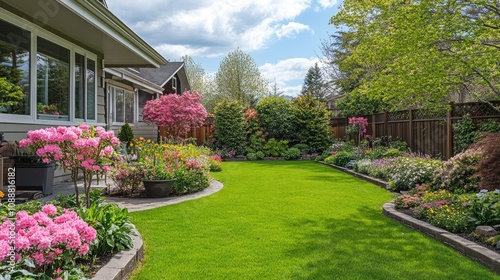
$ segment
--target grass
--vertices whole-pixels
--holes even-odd
[[[383,204],[392,199],[391,194],[380,188],[325,166],[313,162],[299,161],[267,161],[263,162],[225,162],[223,172],[213,175],[225,185],[220,192],[204,198],[146,211],[132,213],[133,220],[145,240],[145,259],[133,274],[131,279],[350,279],[500,279],[483,266],[462,256],[444,245],[415,231],[411,230],[384,216],[381,210]]]

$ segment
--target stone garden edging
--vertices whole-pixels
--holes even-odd
[[[449,246],[467,257],[477,261],[484,265],[496,273],[500,275],[500,254],[493,251],[474,242],[461,237],[443,229],[434,226],[426,222],[419,220],[396,210],[393,202],[389,202],[383,205],[383,213],[387,216],[409,227],[419,231]]]
[[[393,202],[392,201],[383,205],[383,213],[387,216],[409,227],[419,231],[449,246],[459,253],[484,265],[494,272],[500,275],[500,254],[497,253],[479,244],[461,237],[443,229],[434,226],[428,223],[405,214],[396,210]],[[333,168],[344,172],[389,190],[387,183],[385,181],[362,174],[353,171],[349,169],[330,164],[323,162],[319,162]]]

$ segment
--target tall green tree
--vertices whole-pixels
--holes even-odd
[[[363,73],[357,86],[352,90],[368,96],[376,97],[389,105],[392,110],[414,107],[433,109],[446,109],[449,101],[459,94],[466,94],[476,99],[485,100],[493,98],[500,98],[500,66],[498,62],[500,47],[500,5],[499,1],[481,0],[422,0],[418,1],[378,0],[365,1],[345,0],[337,15],[332,17],[330,22],[352,34],[358,42],[350,46],[349,50],[338,62],[339,69],[356,69],[357,73]]]
[[[274,138],[278,140],[289,140],[290,138],[292,114],[292,105],[290,101],[283,97],[271,96],[264,98],[257,104],[256,109],[258,113],[258,119],[260,124],[267,136],[267,139]]]
[[[203,67],[195,61],[192,57],[188,55],[181,56],[181,58],[184,63],[184,65],[189,83],[192,91],[196,91],[201,94],[204,94],[206,91],[206,73]]]
[[[245,151],[244,147],[246,143],[246,123],[244,115],[244,107],[239,101],[233,100],[232,101],[226,100],[222,100],[215,109],[214,125],[215,129],[214,134],[214,138],[216,139],[215,144],[217,148],[225,152],[229,152],[233,151],[237,154],[241,154]]]
[[[322,75],[321,70],[316,62],[315,65],[311,67],[308,71],[304,80],[304,83],[301,91],[301,95],[310,94],[315,98],[322,102],[326,101],[327,94],[326,85]]]
[[[255,107],[258,101],[264,94],[268,92],[267,85],[267,80],[263,78],[256,64],[251,56],[238,49],[237,50],[230,52],[222,61],[215,77],[215,81],[218,93],[224,97],[233,100],[237,100],[249,107]]]

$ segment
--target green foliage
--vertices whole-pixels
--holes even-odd
[[[346,117],[355,116],[369,115],[374,113],[378,113],[382,112],[386,109],[383,102],[381,98],[375,96],[371,96],[367,94],[356,92],[348,93],[337,102],[337,108],[341,110],[341,115]]]
[[[257,157],[255,153],[249,153],[246,155],[246,159],[252,161],[258,160],[257,159]]]
[[[328,163],[336,165],[341,167],[345,167],[350,161],[354,159],[353,155],[351,152],[345,151],[339,151],[341,152],[336,152],[336,153],[326,158],[324,161]]]
[[[291,102],[283,97],[272,96],[264,98],[257,104],[256,109],[258,113],[258,119],[260,124],[265,134],[266,132],[268,138],[273,138],[280,140],[290,139],[291,125],[292,113],[291,106]]]
[[[126,143],[127,143],[127,148],[130,148],[130,144],[134,142],[135,137],[134,133],[132,129],[128,123],[124,123],[126,124],[122,125],[119,131],[117,136],[120,140],[121,142]]]
[[[264,151],[267,156],[278,157],[280,157],[284,155],[288,148],[288,141],[286,140],[277,141],[276,139],[272,138],[266,143],[264,147]]]
[[[18,109],[18,107],[24,104],[24,94],[20,87],[10,82],[4,77],[0,77],[0,109],[4,109],[8,112],[13,111],[13,109]],[[0,110],[0,113],[2,113],[2,110]]]
[[[129,249],[133,247],[132,239],[132,235],[135,235],[134,226],[131,222],[126,208],[122,209],[113,203],[101,204],[93,202],[89,208],[82,207],[77,210],[78,216],[97,230],[97,237],[90,249],[93,255],[102,255],[121,251],[125,249]]]
[[[245,53],[242,50],[238,49],[237,50],[230,52],[221,62],[218,70],[215,76],[215,81],[217,88],[217,92],[221,95],[230,100],[238,101],[248,107],[253,108],[257,104],[259,99],[268,91],[267,86],[267,80],[263,78],[257,65],[251,56]]]
[[[300,159],[301,157],[301,151],[299,149],[295,148],[290,148],[285,152],[284,157],[287,160],[293,160]]]
[[[242,154],[244,151],[244,145],[246,141],[246,127],[242,104],[240,102],[224,100],[218,104],[215,110],[214,125],[215,129],[214,136],[216,140],[215,144],[217,148],[224,150],[234,150],[238,154]]]
[[[471,203],[469,211],[469,220],[472,226],[487,225],[497,225],[500,221],[500,197],[497,192],[491,192],[483,191],[478,193]]]
[[[318,63],[314,63],[316,64],[309,69],[304,80],[304,83],[302,87],[301,94],[304,95],[310,94],[311,95],[318,100],[325,103],[328,92],[326,90],[326,84],[324,80],[322,75],[321,70],[318,65]]]
[[[331,136],[331,130],[329,125],[330,115],[324,104],[320,102],[310,95],[301,95],[300,97],[293,99],[292,114],[292,127],[293,134],[292,138],[294,143],[301,143],[309,145],[312,149],[321,151],[327,148],[330,142]]]
[[[298,149],[303,153],[308,153],[310,151],[310,147],[306,144],[297,144],[293,146],[293,148],[297,148]]]
[[[260,151],[259,151],[255,153],[257,159],[260,160],[264,159],[265,155],[264,152]]]
[[[458,193],[476,192],[478,190],[479,180],[477,176],[478,168],[478,164],[485,155],[479,150],[473,149],[469,149],[464,152],[454,156],[444,163],[442,167],[438,168],[435,172],[432,184],[434,189],[445,189],[451,192]]]
[[[76,199],[75,194],[68,195],[62,194],[61,194],[57,196],[55,200],[49,201],[48,200],[47,204],[52,204],[59,207],[69,209],[76,211],[80,208],[76,206]],[[89,196],[91,205],[92,204],[96,204],[101,205],[104,201],[104,199],[102,195],[102,189],[92,189],[94,190],[90,190]],[[85,196],[84,194],[80,194],[80,201],[84,200]]]
[[[453,126],[454,136],[455,152],[461,152],[467,149],[469,145],[479,140],[482,134],[477,130],[475,125],[471,117],[467,114],[459,121]]]
[[[497,120],[493,119],[489,119],[489,120],[482,122],[479,125],[479,130],[483,132],[487,132],[492,133],[500,132],[500,122]]]
[[[443,163],[441,161],[428,158],[414,157],[400,157],[396,159],[394,168],[390,172],[389,188],[394,191],[410,190],[421,184],[432,182],[435,170],[441,167]]]
[[[389,110],[404,109],[415,107],[437,110],[448,109],[453,94],[464,93],[472,94],[475,98],[489,99],[500,96],[500,89],[497,82],[500,75],[500,66],[498,62],[498,44],[491,43],[498,35],[499,18],[497,8],[491,9],[490,1],[479,0],[465,1],[367,1],[345,0],[331,21],[340,30],[340,44],[332,48],[335,60],[327,61],[336,65],[354,84],[352,91],[382,100],[389,105]]]
[[[356,172],[364,174],[368,174],[369,170],[369,169],[373,163],[372,160],[368,159],[362,159],[355,162],[353,170]]]
[[[389,148],[383,153],[383,157],[386,158],[392,158],[399,157],[403,155],[403,152],[401,150],[393,148]]]

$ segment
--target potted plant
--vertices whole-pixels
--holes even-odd
[[[174,188],[174,184],[176,180],[174,171],[172,167],[161,161],[151,160],[146,160],[141,163],[141,166],[143,174],[143,181],[144,187],[148,196],[153,198],[166,197],[171,194]]]
[[[53,193],[53,182],[54,178],[55,162],[48,160],[44,161],[41,157],[36,155],[29,149],[23,149],[18,147],[16,150],[16,155],[10,156],[10,158],[14,163],[15,170],[16,170],[15,174],[16,190],[33,191],[41,191],[45,197]]]

